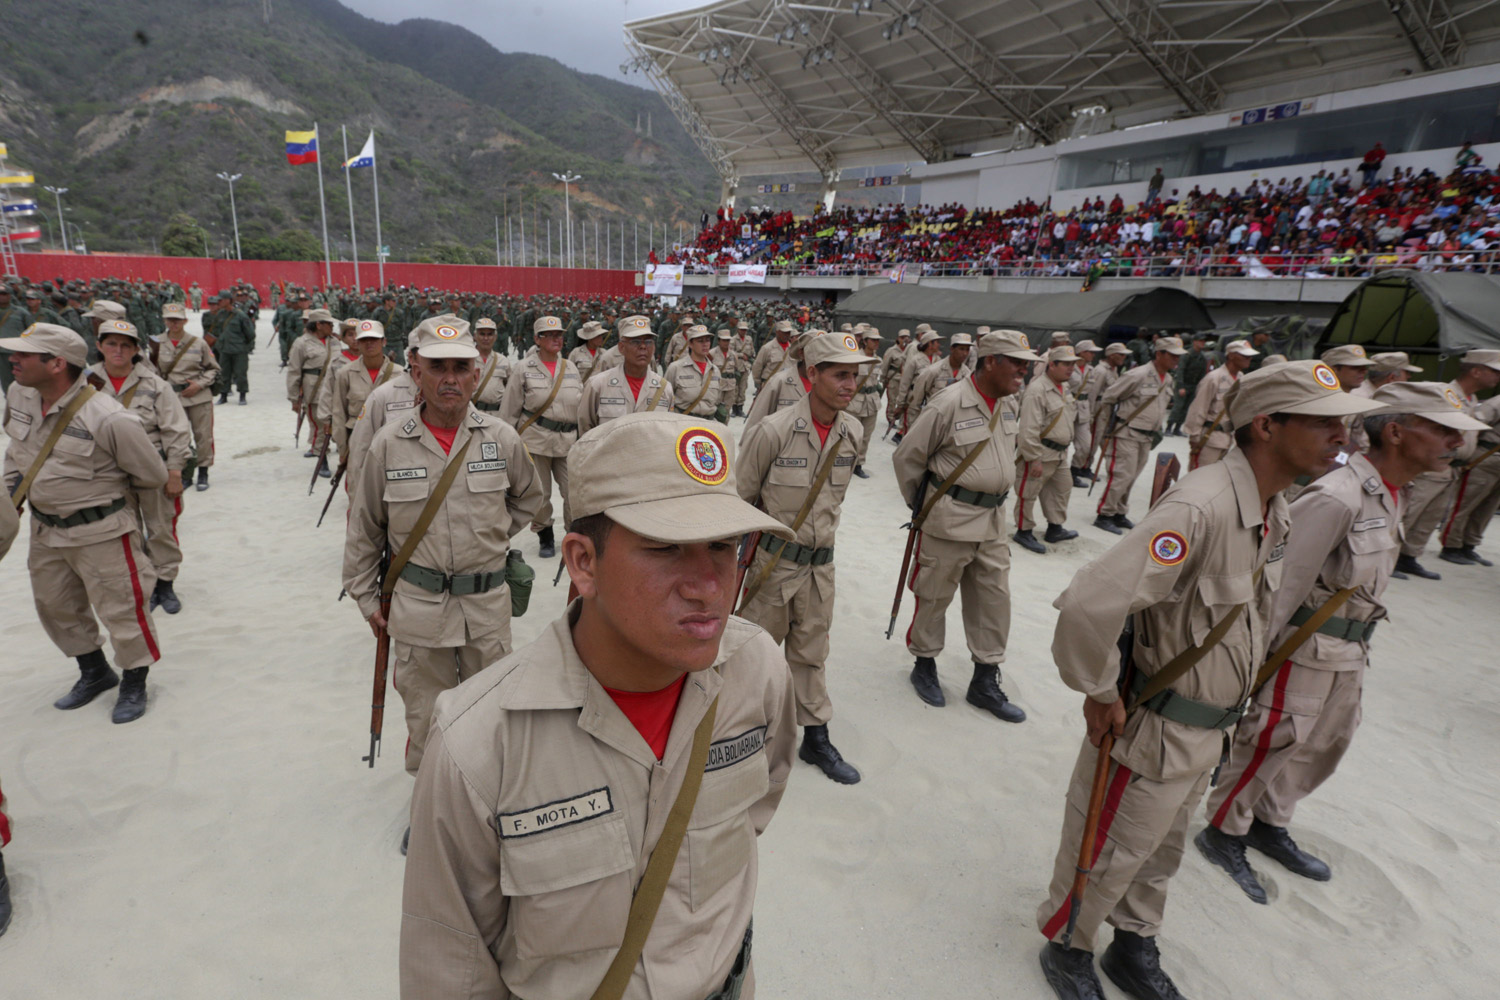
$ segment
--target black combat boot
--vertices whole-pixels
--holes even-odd
[[[317,471],[317,475],[322,478],[329,478],[331,475],[331,471],[328,463],[326,457],[319,462],[319,465]]]
[[[1086,488],[1091,484],[1092,480],[1087,469],[1081,469],[1074,466],[1071,470],[1072,482],[1074,488]]]
[[[1067,529],[1063,525],[1049,523],[1046,531],[1044,535],[1044,541],[1048,543],[1057,543],[1070,540],[1078,536],[1078,532]]]
[[[206,491],[209,487],[208,469],[205,467],[199,467],[197,474],[196,491]]]
[[[910,680],[920,699],[930,705],[937,707],[945,707],[946,701],[937,677],[935,658],[918,656],[910,676]]]
[[[226,391],[221,393],[217,401],[217,404],[220,405],[226,404],[228,400],[228,392]]]
[[[10,922],[12,915],[12,907],[8,880],[4,867],[3,854],[0,854],[0,936],[3,936]]]
[[[1032,530],[1019,530],[1012,535],[1013,540],[1022,547],[1037,554],[1047,554],[1047,548],[1035,538]]]
[[[127,723],[138,719],[145,713],[147,701],[146,680],[149,667],[125,669],[118,698],[112,713],[112,721],[117,724]]]
[[[1024,722],[1026,715],[1022,709],[1010,702],[999,686],[999,667],[994,664],[975,663],[973,676],[965,700],[972,705],[990,712],[1003,721],[1014,723]]]
[[[732,416],[739,417],[744,417],[745,415],[742,405],[734,405],[732,412]]]
[[[241,391],[238,398],[238,405],[243,406],[247,405],[247,392]]]
[[[1443,547],[1439,554],[1439,558],[1454,564],[1465,565],[1473,564],[1475,562],[1469,558],[1462,547]]]
[[[1257,818],[1253,820],[1250,829],[1243,839],[1246,844],[1278,862],[1293,873],[1315,881],[1330,881],[1331,869],[1327,863],[1301,849],[1290,836],[1286,828],[1267,824]]]
[[[553,528],[549,525],[538,533],[539,543],[539,557],[544,559],[554,557],[556,552]]]
[[[1099,515],[1093,523],[1093,527],[1118,535],[1122,535],[1123,531],[1114,521],[1112,516],[1106,515]]]
[[[310,446],[303,456],[305,458],[317,458],[317,452],[314,448]]]
[[[892,438],[892,444],[899,444],[903,438],[903,434],[901,431],[897,431]]]
[[[119,683],[119,677],[109,665],[101,649],[76,657],[82,674],[69,693],[54,702],[54,707],[63,710],[72,710],[87,704],[102,692],[114,687]]]
[[[1135,525],[1124,513],[1113,515],[1113,522],[1120,528],[1128,530],[1133,529]]]
[[[1135,1000],[1184,1000],[1183,996],[1172,981],[1161,968],[1155,937],[1143,937],[1132,932],[1116,929],[1113,940],[1101,958],[1100,966],[1114,984]]]
[[[1045,978],[1060,1000],[1105,1000],[1102,986],[1093,967],[1094,956],[1092,952],[1074,948],[1066,948],[1056,942],[1048,942],[1040,952],[1040,962]]]
[[[1475,546],[1470,546],[1464,546],[1461,551],[1470,561],[1484,567],[1494,567],[1494,562],[1481,556],[1476,553]]]
[[[864,470],[862,465],[856,465],[853,469],[853,474],[862,479],[867,479],[871,476]]]
[[[173,581],[158,578],[150,602],[150,607],[153,611],[159,605],[166,614],[175,614],[181,611],[181,604],[173,588]]]
[[[1415,557],[1402,554],[1397,558],[1396,571],[1424,579],[1433,580],[1441,580],[1441,574],[1430,571],[1421,565]]]
[[[817,767],[830,779],[842,784],[854,784],[860,781],[861,775],[854,766],[845,761],[829,739],[826,725],[812,725],[804,727],[804,736],[798,755],[801,760]]]
[[[1267,901],[1267,894],[1246,859],[1244,838],[1227,834],[1210,824],[1194,838],[1194,844],[1208,861],[1227,872],[1233,880],[1252,901],[1264,905]]]

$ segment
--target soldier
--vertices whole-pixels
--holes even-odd
[[[16,338],[32,324],[31,316],[23,304],[17,301],[8,282],[0,279],[0,338],[9,339]],[[0,362],[0,393],[8,389],[12,381],[11,366],[8,362]]]
[[[200,312],[202,308],[203,294],[201,287],[196,280],[191,285],[189,291],[189,299],[192,309]]]
[[[319,412],[318,402],[325,381],[331,377],[334,360],[342,351],[342,341],[333,335],[334,321],[328,309],[313,309],[308,314],[305,332],[293,343],[289,356],[286,383],[287,397],[295,414],[304,414],[309,428],[309,447],[303,457],[317,457],[322,435],[325,431],[324,415]]]
[[[709,358],[713,336],[705,326],[695,324],[686,331],[688,353],[669,364],[664,377],[673,390],[673,408],[676,413],[708,419],[719,419],[722,384],[719,370]],[[726,409],[720,422],[727,424],[728,413]]]
[[[1098,346],[1091,340],[1085,339],[1074,348],[1078,360],[1074,372],[1070,374],[1067,386],[1075,404],[1076,412],[1073,436],[1073,456],[1069,470],[1073,488],[1086,488],[1090,482],[1089,456],[1092,450],[1093,391],[1101,374],[1095,367],[1095,360],[1099,352]]]
[[[1002,506],[1015,479],[1017,422],[1016,411],[1005,398],[1019,391],[1028,363],[1040,360],[1029,348],[1025,335],[1009,329],[983,334],[975,351],[977,363],[974,373],[935,398],[911,426],[893,456],[896,480],[919,533],[911,574],[906,583],[917,600],[905,644],[916,660],[910,679],[920,699],[938,708],[946,704],[934,661],[944,648],[946,610],[961,587],[965,638],[975,668],[965,700],[1004,721],[1020,723],[1026,714],[1001,691],[999,665],[1004,661],[1010,621],[1009,538],[1003,533]]]
[[[673,389],[664,377],[650,367],[656,343],[648,318],[642,315],[631,315],[621,319],[617,325],[618,343],[616,347],[622,359],[621,366],[605,368],[594,375],[584,387],[578,407],[579,434],[584,434],[603,423],[633,412],[667,411],[673,408]]]
[[[912,381],[905,397],[905,423],[908,427],[916,418],[932,397],[950,385],[967,377],[972,371],[969,361],[974,342],[973,337],[967,333],[955,333],[950,339],[946,358],[936,360],[921,370]]]
[[[1054,606],[1060,610],[1051,650],[1064,684],[1085,695],[1083,711],[1087,729],[1067,791],[1063,825],[1048,897],[1037,910],[1037,925],[1048,940],[1040,956],[1043,972],[1060,1000],[1104,996],[1092,963],[1099,925],[1107,920],[1116,929],[1101,964],[1109,978],[1130,997],[1155,999],[1181,996],[1160,965],[1156,940],[1163,919],[1167,885],[1180,863],[1187,824],[1220,757],[1224,730],[1235,723],[1266,653],[1267,621],[1283,572],[1290,520],[1282,493],[1297,473],[1318,474],[1334,459],[1345,439],[1343,416],[1378,409],[1378,404],[1342,393],[1330,368],[1305,360],[1245,375],[1229,408],[1237,445],[1223,460],[1189,474],[1167,491],[1134,532],[1078,571]],[[1069,923],[1071,896],[1100,743],[1107,731],[1116,737],[1086,893],[1069,943],[1057,940]],[[1118,638],[1134,615],[1130,676],[1123,682]],[[1147,691],[1156,675],[1168,683],[1158,692]],[[1128,713],[1124,699],[1141,700],[1145,702]]]
[[[1129,357],[1129,352],[1124,343],[1115,342],[1107,345],[1102,352],[1102,358],[1094,367],[1095,377],[1086,388],[1084,395],[1090,411],[1089,443],[1083,467],[1087,469],[1085,488],[1097,479],[1093,466],[1095,452],[1102,449],[1102,440],[1105,436],[1110,408],[1102,405],[1102,396],[1125,372],[1125,364]]]
[[[417,374],[420,368],[420,357],[417,352],[432,326],[419,327],[411,332],[407,342],[407,366],[382,385],[373,389],[367,397],[357,420],[349,435],[347,482],[351,492],[361,481],[362,458],[367,455],[375,434],[388,422],[404,420],[416,406],[418,393]]]
[[[756,353],[750,334],[751,324],[747,319],[739,319],[732,337],[732,348],[739,356],[740,360],[733,404],[732,415],[741,417],[745,416],[744,406],[750,384],[750,372]]]
[[[773,329],[774,339],[763,345],[757,354],[751,367],[751,373],[757,393],[763,387],[768,379],[783,367],[790,347],[794,325],[788,320],[776,321]]]
[[[254,322],[245,314],[234,308],[232,301],[222,293],[218,298],[216,310],[203,317],[203,330],[220,363],[219,394],[218,404],[226,404],[231,388],[238,391],[240,405],[247,405],[249,355],[255,348]]]
[[[560,356],[563,340],[563,327],[559,317],[544,314],[533,323],[532,334],[536,350],[522,359],[512,370],[505,389],[499,416],[516,427],[538,473],[542,501],[535,513],[531,527],[538,535],[540,557],[551,558],[557,554],[552,526],[552,484],[554,480],[563,499],[564,524],[571,523],[567,501],[568,489],[567,454],[578,434],[577,416],[582,387],[573,364]]]
[[[733,401],[744,397],[744,383],[748,381],[748,364],[743,355],[734,345],[733,335],[727,327],[717,331],[716,345],[710,353],[710,360],[719,368],[722,389],[721,400],[727,415],[742,415],[738,404]]]
[[[1221,460],[1233,444],[1233,436],[1229,425],[1226,403],[1229,392],[1251,365],[1258,352],[1246,340],[1238,340],[1226,345],[1224,365],[1215,369],[1200,381],[1182,426],[1189,439],[1189,471]]]
[[[792,406],[806,395],[811,388],[802,354],[805,343],[824,331],[808,330],[797,334],[788,344],[781,369],[760,381],[757,393],[747,414],[742,439],[751,427],[770,414]],[[777,343],[773,341],[765,346],[770,347]]]
[[[1331,348],[1322,354],[1321,359],[1333,369],[1346,393],[1363,386],[1366,373],[1373,364],[1360,344],[1346,344]],[[1368,442],[1364,436],[1362,422],[1351,416],[1348,428],[1349,432],[1346,452],[1351,455],[1367,450]]]
[[[900,381],[900,377],[912,339],[911,331],[904,328],[898,331],[895,344],[891,348],[887,349],[882,357],[879,380],[885,388],[887,421],[889,427],[895,427],[894,406],[895,397]]]
[[[478,382],[477,354],[465,322],[446,314],[424,322],[418,332],[420,403],[403,419],[390,421],[376,434],[360,467],[360,482],[353,491],[343,562],[344,586],[377,636],[388,631],[395,653],[394,683],[404,703],[409,737],[404,758],[407,772],[416,775],[424,752],[434,701],[441,694],[511,652],[511,596],[505,577],[510,538],[523,529],[541,501],[539,481],[518,435],[505,421],[473,409],[469,401]],[[389,622],[381,617],[379,578],[394,573]],[[404,556],[403,565],[382,564],[382,550]],[[461,462],[456,477],[445,479],[446,469]],[[423,516],[431,504],[440,516]]]
[[[1135,526],[1127,517],[1129,494],[1136,479],[1149,462],[1150,452],[1161,442],[1161,430],[1172,388],[1170,374],[1185,351],[1177,337],[1156,338],[1154,359],[1124,374],[1100,396],[1102,407],[1112,411],[1101,447],[1109,449],[1106,486],[1096,511],[1095,527],[1117,535]]]
[[[1434,580],[1440,579],[1441,575],[1423,567],[1418,560],[1433,532],[1437,530],[1450,510],[1459,478],[1452,466],[1436,471],[1423,471],[1404,487],[1405,501],[1402,514],[1404,535],[1396,568],[1398,573]],[[1458,375],[1448,386],[1462,403],[1466,414],[1472,414],[1479,404],[1478,394],[1500,386],[1500,350],[1475,349],[1461,355]],[[1466,464],[1470,455],[1460,465]]]
[[[876,363],[862,366],[854,398],[846,412],[861,423],[861,438],[860,447],[852,473],[863,480],[871,476],[864,468],[870,443],[873,439],[880,412],[880,402],[884,389],[879,380],[882,365],[879,359],[879,346],[882,339],[879,330],[864,324],[859,324],[857,336],[864,353],[876,358]]]
[[[0,561],[7,554],[19,532],[19,516],[14,506],[9,502],[0,502]],[[12,907],[8,879],[5,872],[3,853],[0,853],[0,936],[3,936],[12,918]],[[0,850],[9,845],[11,839],[10,822],[3,808],[5,799],[0,789]],[[6,363],[5,368],[11,367]]]
[[[182,512],[183,472],[193,460],[189,419],[169,383],[144,360],[140,333],[130,323],[111,319],[100,326],[98,345],[105,359],[88,370],[100,393],[110,396],[139,419],[150,441],[167,465],[167,481],[163,489],[131,489],[130,498],[144,528],[145,550],[157,580],[150,601],[151,610],[160,605],[167,614],[177,614],[182,606],[172,586],[179,573],[183,555],[177,539],[177,522]]]
[[[406,354],[406,344],[409,328],[404,321],[402,311],[398,308],[396,296],[393,291],[387,290],[381,294],[381,305],[374,312],[371,318],[380,323],[385,331],[386,351],[393,361],[399,362]]]
[[[569,354],[569,359],[578,370],[580,381],[586,383],[594,371],[606,333],[602,323],[595,321],[588,321],[582,325],[579,331],[580,344]]]
[[[89,329],[83,336],[89,352],[89,359],[91,363],[100,359],[97,347],[97,330],[104,321],[112,319],[119,320],[127,320],[127,311],[125,306],[114,300],[96,298],[90,305],[89,309],[82,314],[85,319],[89,320]]]
[[[733,616],[736,539],[745,532],[786,530],[733,495],[734,459],[728,441],[686,417],[637,413],[596,429],[577,443],[571,507],[579,516],[563,540],[563,555],[581,596],[540,638],[439,701],[414,795],[400,953],[402,997],[586,996],[604,981],[615,983],[612,995],[693,997],[750,995],[751,926],[758,869],[755,842],[775,811],[791,767],[794,727],[786,663],[761,630]]]
[[[1477,547],[1500,502],[1500,419],[1500,397],[1493,396],[1469,409],[1469,414],[1483,425],[1481,430],[1468,429],[1450,464],[1456,479],[1452,504],[1440,535],[1441,552],[1439,558],[1458,565],[1473,564],[1491,568],[1493,562],[1477,554]]]
[[[1034,535],[1033,505],[1039,495],[1047,527],[1044,537],[1046,543],[1057,543],[1077,537],[1077,532],[1064,528],[1072,485],[1070,472],[1064,458],[1072,442],[1077,404],[1068,387],[1069,378],[1075,374],[1079,358],[1070,345],[1053,347],[1046,356],[1046,365],[1042,375],[1033,379],[1022,395],[1019,417],[1017,475],[1018,482],[1017,530],[1012,537],[1022,547],[1041,555],[1048,550]]]
[[[892,403],[892,421],[897,425],[897,432],[894,439],[898,445],[911,420],[918,414],[909,410],[908,402],[914,382],[919,374],[929,366],[936,363],[943,346],[940,336],[928,328],[919,334],[913,348],[908,354],[902,366],[898,388]]]
[[[1199,384],[1213,365],[1204,350],[1208,337],[1200,331],[1192,334],[1188,353],[1183,356],[1173,374],[1175,383],[1173,403],[1167,422],[1167,435],[1172,436],[1182,436],[1182,426]]]
[[[740,608],[744,617],[764,628],[784,649],[796,698],[797,723],[805,728],[799,756],[839,784],[858,783],[861,773],[845,760],[827,736],[833,709],[827,691],[826,669],[835,598],[834,539],[843,500],[860,445],[860,423],[846,412],[855,394],[860,365],[877,361],[861,351],[853,334],[831,334],[812,338],[803,351],[812,388],[794,405],[771,414],[745,433],[736,482],[741,499],[759,506],[794,534],[792,542],[760,534],[757,551],[746,575],[746,592]]]
[[[322,409],[328,424],[332,443],[337,449],[340,467],[347,469],[350,463],[350,437],[368,398],[376,390],[401,373],[404,369],[389,359],[385,353],[384,327],[377,320],[356,320],[355,341],[359,352],[357,361],[339,368],[328,381],[324,391],[327,400]]]
[[[511,366],[509,359],[494,350],[497,336],[497,327],[495,321],[487,317],[480,317],[476,322],[473,335],[480,354],[478,362],[480,378],[473,400],[474,407],[486,412],[499,412],[506,384],[510,376]]]
[[[1350,390],[1354,394],[1372,398],[1375,390],[1384,385],[1394,382],[1408,381],[1412,375],[1421,374],[1423,369],[1410,363],[1409,355],[1404,352],[1383,352],[1368,356],[1372,364],[1368,369],[1364,382]]]
[[[669,365],[683,357],[687,350],[688,331],[697,324],[691,315],[683,315],[678,319],[676,329],[672,334],[663,354],[664,362]]]
[[[9,440],[3,471],[12,504],[29,499],[33,516],[28,561],[36,608],[46,633],[65,655],[78,659],[81,676],[69,693],[54,703],[58,709],[75,709],[122,682],[104,657],[97,617],[109,631],[116,662],[125,674],[111,719],[118,724],[133,721],[146,711],[146,672],[161,657],[146,597],[155,582],[127,492],[163,489],[168,479],[167,468],[139,420],[88,384],[84,371],[87,361],[84,339],[65,327],[35,324],[19,337],[0,340],[0,350],[8,350],[16,383],[7,393],[5,430]]]

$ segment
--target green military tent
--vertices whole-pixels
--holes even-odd
[[[1409,270],[1384,271],[1364,281],[1340,304],[1325,330],[1322,346],[1347,343],[1361,343],[1369,353],[1396,350],[1408,352],[1420,364],[1422,355],[1450,357],[1475,348],[1500,349],[1500,281],[1476,272],[1425,272]]]

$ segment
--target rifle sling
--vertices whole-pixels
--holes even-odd
[[[813,482],[790,528],[791,533],[794,537],[810,513],[817,498],[826,482],[843,443],[841,435],[820,466]],[[779,563],[788,543],[783,542],[770,557],[745,595],[740,607],[745,608],[759,591],[772,571]]]
[[[1462,473],[1467,473],[1488,458],[1500,450],[1500,443],[1489,448],[1474,459],[1463,466],[1460,471]]]
[[[665,390],[667,384],[664,378],[659,380],[648,403],[647,412],[654,411],[661,397]]]
[[[481,396],[498,367],[498,354],[492,352],[492,360],[483,378],[474,392],[471,398],[477,401]]]
[[[518,434],[523,433],[538,420],[544,416],[554,401],[560,389],[561,382],[566,372],[566,365],[569,363],[560,357],[556,363],[557,367],[552,383],[551,391],[539,409],[532,413],[517,429]]]
[[[183,340],[179,345],[176,345],[177,351],[168,367],[162,373],[162,379],[168,379],[197,338],[189,334]]]
[[[90,385],[85,385],[64,410],[16,490],[11,496],[11,500],[18,509],[26,498],[30,487],[65,430],[82,407],[97,391]]]
[[[123,408],[129,409],[138,389],[142,381],[138,381],[122,394],[117,400]]]
[[[1141,690],[1127,708],[1128,713],[1169,687],[1187,673],[1224,639],[1238,617],[1245,611],[1247,604],[1243,603],[1233,607],[1213,628],[1200,645],[1190,647],[1171,659],[1163,668],[1147,679]],[[1252,586],[1258,585],[1264,567],[1254,574]]]
[[[1162,383],[1155,394],[1130,413],[1124,420],[1119,421],[1116,429],[1106,437],[1106,442],[1118,436],[1118,428],[1129,426],[1130,422],[1142,413],[1147,408],[1160,400],[1161,389],[1167,383]]]
[[[1357,587],[1346,587],[1335,592],[1291,635],[1272,652],[1256,675],[1251,691],[1252,697],[1277,671],[1284,662],[1294,653],[1335,614],[1355,591]]]
[[[997,400],[988,425],[986,438],[975,445],[952,472],[944,479],[936,490],[930,493],[925,503],[914,517],[912,523],[913,530],[919,530],[940,498],[944,496],[993,440],[993,433],[1002,413],[1002,403]]]
[[[381,589],[381,598],[388,598],[392,593],[401,574],[420,541],[430,526],[443,502],[454,480],[473,439],[472,432],[465,439],[462,447],[457,449],[446,465],[436,486],[422,509],[416,522],[387,567]]]
[[[711,381],[709,374],[706,370],[707,365],[702,373],[702,384],[697,395],[686,407],[678,412],[690,416],[693,410],[703,398],[706,393]]]

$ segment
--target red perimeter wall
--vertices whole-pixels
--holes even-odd
[[[240,280],[251,282],[267,299],[270,281],[287,281],[307,288],[324,284],[323,262],[236,260],[173,257],[19,253],[16,257],[21,275],[29,280],[117,278],[176,281],[186,290],[196,280],[207,296]],[[447,290],[526,295],[597,296],[632,296],[640,294],[637,271],[398,263],[385,264],[386,283]],[[347,288],[354,284],[354,266],[350,261],[332,264],[333,282]],[[365,287],[376,287],[379,273],[376,263],[360,263],[360,283]]]

